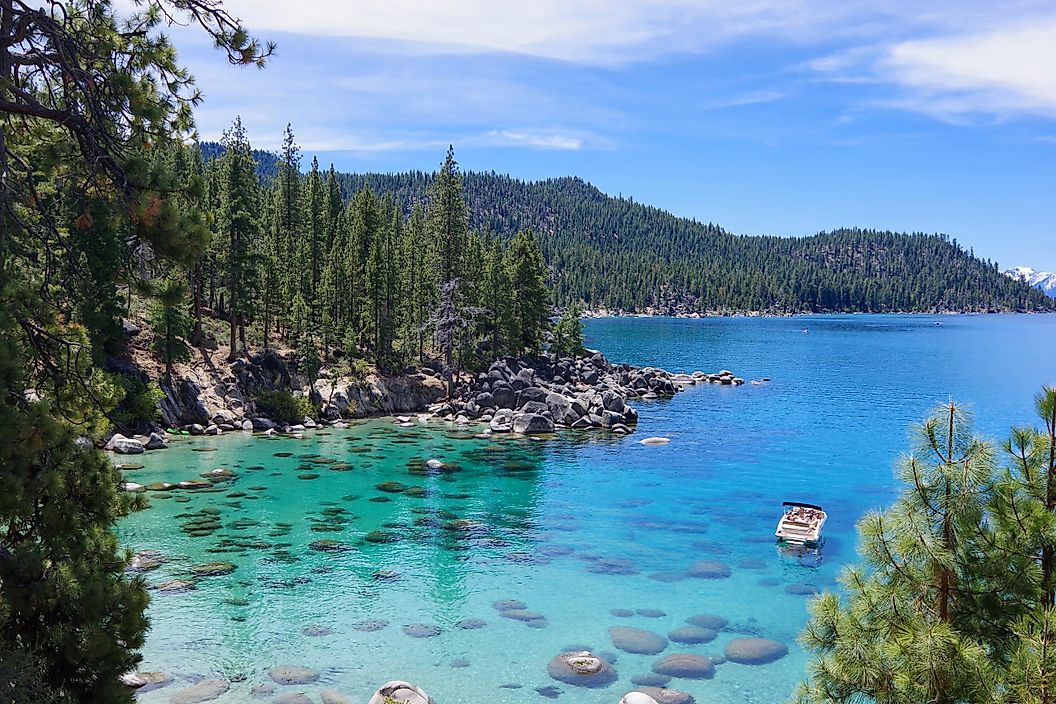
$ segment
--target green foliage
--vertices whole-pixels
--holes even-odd
[[[4,646],[0,646],[0,704],[21,704],[26,701],[35,704],[69,704],[69,698],[63,696],[47,683],[47,674],[39,662],[31,653],[20,650],[7,650]]]
[[[190,349],[183,340],[191,334],[192,320],[185,310],[187,287],[183,281],[171,278],[166,280],[156,294],[156,299],[151,307],[150,324],[154,337],[152,348],[155,353],[166,365],[166,375],[171,377],[173,364],[177,362],[187,361],[191,358]]]
[[[532,231],[528,230],[515,235],[506,253],[506,265],[509,271],[512,295],[512,322],[510,334],[511,348],[514,352],[534,351],[540,348],[545,332],[549,326],[550,311],[549,294],[546,285],[546,267],[542,252]]]
[[[124,396],[110,415],[111,419],[121,427],[134,428],[157,421],[160,417],[159,402],[164,396],[163,392],[154,384],[145,382],[141,379],[127,374],[115,374],[113,378],[124,391]]]
[[[256,394],[253,399],[259,413],[276,421],[292,424],[301,423],[305,416],[312,416],[317,412],[310,400],[304,396],[296,396],[289,391],[281,390],[263,390]]]
[[[580,319],[582,312],[578,305],[572,305],[565,309],[561,317],[554,328],[551,350],[557,357],[576,357],[583,351],[584,347],[583,331]]]
[[[861,565],[846,569],[841,578],[846,598],[827,593],[812,603],[810,621],[800,641],[814,654],[809,681],[799,689],[795,700],[802,703],[842,703],[913,704],[924,701],[954,704],[988,701],[1012,704],[1051,702],[1056,681],[1056,624],[1053,604],[1052,558],[1056,533],[1056,389],[1046,387],[1036,400],[1044,430],[1015,428],[1003,449],[1004,469],[999,468],[995,448],[972,435],[970,419],[955,403],[940,409],[916,430],[917,448],[899,462],[899,474],[907,488],[889,510],[868,515],[859,525]]]
[[[27,402],[24,371],[29,365],[9,312],[0,313],[0,381],[11,395],[0,406],[0,427],[4,428],[5,441],[0,444],[0,561],[0,652],[30,652],[46,683],[60,695],[76,701],[121,702],[131,699],[117,677],[136,667],[147,624],[144,614],[147,598],[142,581],[123,575],[126,558],[112,530],[115,520],[132,507],[130,496],[119,491],[120,474],[102,452],[76,445],[70,429],[56,417],[77,420],[73,405],[60,412],[52,401]]]

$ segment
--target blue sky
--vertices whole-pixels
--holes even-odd
[[[255,146],[275,150],[289,121],[305,153],[345,171],[434,169],[451,142],[464,169],[502,171],[524,180],[577,174],[602,189],[747,234],[805,235],[842,225],[946,233],[1001,264],[1056,269],[1056,6],[1051,0],[949,1],[738,0],[535,0],[531,3],[496,0],[373,0],[287,3],[283,0],[227,0],[226,6],[255,33],[278,42],[278,52],[266,70],[232,68],[194,31],[176,29],[173,40],[206,95],[197,117],[202,138],[215,138],[240,113]]]

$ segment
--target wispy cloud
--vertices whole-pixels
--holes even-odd
[[[767,0],[533,0],[461,0],[455,3],[431,0],[361,0],[355,3],[333,0],[300,3],[293,13],[287,0],[227,0],[224,4],[256,31],[284,31],[316,36],[393,40],[417,44],[417,50],[430,53],[461,52],[510,52],[557,60],[602,65],[620,65],[683,52],[702,52],[745,37],[778,37],[787,42],[807,42],[840,38],[873,38],[904,29],[941,28],[952,30],[969,26],[981,26],[1017,9],[1044,6],[1039,0],[1004,0],[999,4],[953,0],[932,0],[924,6],[911,0]]]
[[[790,95],[792,91],[784,90],[761,90],[732,95],[728,97],[705,101],[698,104],[699,109],[711,110],[731,108],[770,102],[783,99]]]
[[[880,46],[858,47],[813,61],[809,67],[836,81],[871,83],[891,86],[892,94],[876,99],[877,105],[919,112],[953,123],[964,123],[981,116],[1003,119],[1026,115],[1056,118],[1056,73],[1051,69],[1056,63],[1056,13],[1050,16],[1032,17],[1029,21],[995,26],[983,31],[896,42]]]

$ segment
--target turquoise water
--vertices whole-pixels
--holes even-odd
[[[308,435],[304,440],[252,438],[240,433],[174,443],[172,449],[134,458],[146,467],[126,473],[133,482],[180,481],[223,466],[236,475],[217,492],[152,494],[152,507],[123,521],[120,532],[130,548],[158,550],[170,561],[146,576],[151,584],[186,578],[192,565],[223,559],[236,565],[231,574],[201,578],[191,592],[154,591],[143,669],[171,672],[178,682],[140,697],[143,702],[167,702],[174,691],[205,677],[222,677],[234,683],[220,702],[260,701],[249,692],[275,664],[305,665],[321,672],[319,683],[275,689],[306,692],[317,703],[320,689],[336,689],[363,703],[383,681],[400,677],[420,685],[441,703],[543,702],[540,692],[567,702],[615,702],[658,658],[677,651],[719,655],[728,640],[746,634],[778,640],[791,648],[787,657],[762,667],[722,663],[711,680],[673,680],[670,685],[704,702],[779,702],[803,675],[807,658],[794,641],[806,618],[806,597],[785,590],[799,584],[832,587],[840,566],[854,557],[854,523],[866,510],[888,504],[895,490],[891,464],[907,444],[907,425],[950,397],[973,403],[982,433],[999,437],[1012,424],[1033,423],[1032,398],[1043,383],[1056,383],[1056,316],[844,316],[784,319],[606,319],[587,322],[587,342],[616,360],[680,371],[730,369],[747,378],[771,377],[766,386],[693,387],[672,400],[638,404],[640,429],[628,438],[566,432],[544,443],[509,437],[480,440],[438,421],[403,429],[385,418]],[[782,500],[821,502],[830,513],[823,559],[817,566],[779,555],[771,539]],[[719,614],[731,622],[715,641],[701,645],[670,644],[662,655],[634,655],[614,650],[607,628],[627,624],[665,635],[699,613]],[[580,689],[549,679],[545,665],[554,655],[575,644],[614,654],[619,681],[604,690]],[[693,561],[719,560],[731,568],[728,579],[676,579]],[[499,616],[492,602],[517,598],[546,619],[529,624]],[[433,457],[459,466],[454,473],[423,474],[420,462]],[[197,538],[179,526],[214,519],[220,528]],[[387,494],[375,485],[394,480],[425,490]],[[440,634],[416,639],[402,628],[423,623]],[[339,540],[345,551],[311,550],[313,540]],[[662,615],[615,617],[611,609],[658,610]],[[652,434],[670,436],[668,446],[643,446],[637,441]],[[482,629],[458,628],[463,619],[484,619]],[[388,622],[381,630],[360,630],[367,621]]]

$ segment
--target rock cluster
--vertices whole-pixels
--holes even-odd
[[[508,357],[496,361],[489,368],[461,386],[450,401],[431,407],[432,414],[457,422],[487,421],[491,432],[511,432],[525,434],[550,433],[556,428],[588,429],[603,428],[618,434],[629,434],[637,423],[637,411],[626,403],[630,399],[653,399],[672,396],[686,386],[697,383],[696,378],[687,374],[685,382],[665,370],[612,364],[598,351],[575,358],[560,359],[555,363],[551,358],[538,356]]]

